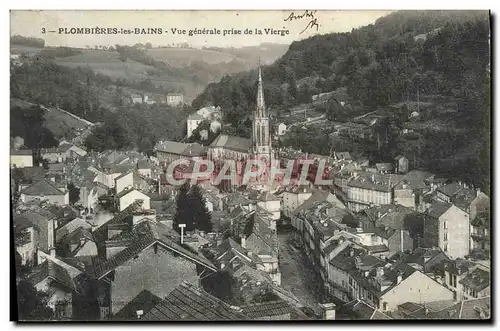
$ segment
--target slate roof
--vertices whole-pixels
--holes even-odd
[[[204,120],[204,119],[201,115],[197,113],[193,113],[188,116],[188,120]]]
[[[400,189],[404,186],[402,185],[405,184],[409,186],[407,187],[414,190],[418,190],[428,188],[429,186],[426,181],[429,178],[434,175],[432,173],[418,170],[411,170],[411,171],[404,175],[402,179],[398,185],[396,185],[396,189]]]
[[[203,146],[196,143],[191,144],[187,144],[173,141],[161,141],[156,144],[155,149],[156,151],[185,156],[197,156],[206,155],[206,148]]]
[[[236,151],[247,153],[251,150],[251,139],[234,136],[225,135],[221,134],[211,143],[210,148],[223,148],[231,150]]]
[[[11,149],[10,151],[10,155],[27,155],[32,156],[33,153],[31,149],[18,149],[20,150]]]
[[[429,215],[435,218],[439,218],[442,215],[449,209],[451,208],[452,204],[447,203],[443,202],[437,202],[433,203],[427,212]]]
[[[121,233],[119,239],[126,237],[128,243],[127,248],[117,253],[107,260],[102,260],[96,259],[94,266],[94,274],[96,278],[101,278],[111,271],[129,260],[151,245],[156,242],[168,249],[176,251],[179,254],[192,261],[215,271],[218,271],[213,264],[202,255],[191,252],[176,242],[178,240],[172,237],[171,230],[163,224],[147,220],[140,223],[130,231],[125,231]],[[118,238],[112,238],[115,240]]]
[[[393,169],[393,165],[390,163],[376,163],[375,166],[377,170],[382,171],[392,171]]]
[[[245,320],[249,319],[240,312],[232,308],[226,303],[193,285],[186,282],[183,282],[168,295],[163,301],[147,312],[141,320],[150,321],[221,321],[229,320],[232,321]]]
[[[291,314],[294,310],[288,303],[283,300],[273,301],[260,303],[256,303],[242,306],[240,307],[242,313],[250,318],[255,319],[263,317],[272,316],[282,315],[287,314]]]
[[[137,164],[137,168],[140,169],[151,169],[152,167],[152,165],[146,160],[139,160]]]
[[[456,206],[462,210],[468,212],[468,210],[472,202],[476,197],[476,192],[470,189],[466,188],[463,188],[455,194],[451,199],[451,202]]]
[[[440,192],[449,197],[451,197],[453,196],[460,191],[463,187],[457,183],[452,183],[440,187],[436,190],[439,192]]]
[[[56,229],[56,241],[60,240],[65,236],[71,233],[81,227],[82,227],[86,229],[90,229],[91,225],[83,219],[79,218],[75,218],[75,219],[69,222],[63,226]]]
[[[264,192],[260,195],[259,200],[262,201],[266,202],[269,201],[281,201],[281,199],[276,196],[275,195],[271,193],[266,191],[267,192]]]
[[[128,194],[132,192],[132,191],[136,191],[141,193],[142,194],[147,196],[148,195],[139,190],[132,187],[131,188],[123,190],[119,193],[116,196],[117,199],[119,199]]]
[[[45,176],[45,169],[41,167],[25,167],[21,168],[17,168],[21,173],[22,178],[26,180],[31,181],[38,179],[43,179]]]
[[[41,180],[24,189],[21,193],[27,195],[31,196],[50,195],[65,195],[65,194],[48,181],[44,179]]]
[[[350,153],[348,152],[337,152],[334,154],[338,157],[337,158],[346,160],[350,160],[352,159]]]
[[[481,291],[489,286],[491,281],[490,273],[480,268],[477,268],[470,273],[458,282],[465,286],[470,288],[478,292]]]
[[[368,172],[363,172],[357,177],[352,179],[348,182],[348,186],[361,188],[371,190],[386,192],[388,192],[401,181],[402,175],[388,174],[380,174]]]

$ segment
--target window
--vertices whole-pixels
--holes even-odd
[[[453,286],[456,287],[457,287],[457,276],[455,275],[453,275]]]
[[[383,311],[387,311],[388,307],[388,303],[386,302],[384,302],[383,305]]]
[[[443,224],[443,228],[446,229],[447,229],[447,221],[444,221]]]
[[[444,232],[444,241],[448,241],[448,237],[447,232]]]
[[[444,244],[443,250],[444,252],[448,252],[448,244]]]

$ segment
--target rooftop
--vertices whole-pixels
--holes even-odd
[[[27,195],[31,196],[54,195],[64,195],[65,193],[58,189],[55,185],[44,179],[41,180],[24,189],[21,193]]]
[[[251,140],[247,138],[232,136],[221,134],[211,143],[210,148],[223,148],[240,152],[247,153],[251,150]]]
[[[232,321],[245,320],[249,320],[246,316],[226,303],[195,286],[184,281],[168,295],[163,301],[147,312],[141,320],[150,321],[219,321],[228,320]]]

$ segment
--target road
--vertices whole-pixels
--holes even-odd
[[[320,287],[322,282],[319,276],[302,251],[292,246],[293,238],[293,232],[290,230],[280,230],[278,234],[280,247],[280,253],[279,266],[282,277],[282,282],[281,286],[292,293],[309,306],[315,306],[322,301],[322,293]]]

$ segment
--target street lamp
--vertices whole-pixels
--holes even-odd
[[[184,229],[186,226],[186,224],[180,224],[178,225],[180,229],[181,227],[181,244],[183,244],[183,241]]]

